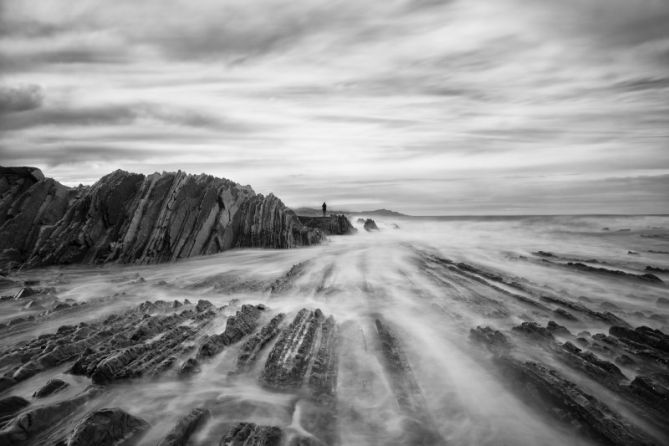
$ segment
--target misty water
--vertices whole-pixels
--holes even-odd
[[[512,328],[527,320],[544,325],[552,319],[572,332],[607,333],[610,325],[575,312],[576,320],[558,319],[552,311],[558,306],[540,300],[547,295],[577,303],[597,312],[609,312],[635,327],[642,325],[669,332],[669,307],[661,303],[669,294],[669,217],[643,216],[638,217],[560,217],[411,219],[375,217],[381,231],[368,233],[352,218],[359,231],[353,236],[332,236],[324,245],[294,250],[241,249],[162,265],[46,268],[15,273],[12,278],[51,287],[62,302],[88,302],[85,306],[2,334],[2,349],[57,330],[60,325],[99,320],[144,302],[206,299],[223,309],[203,333],[220,333],[243,303],[264,304],[271,314],[286,312],[286,325],[301,308],[316,309],[333,316],[338,326],[336,405],[337,436],[341,445],[409,444],[407,414],[398,401],[393,382],[378,347],[375,320],[382,319],[399,340],[418,388],[426,419],[447,445],[588,445],[590,440],[535,406],[507,383],[492,365],[488,351],[470,340],[470,329],[483,325],[501,330],[515,343],[517,356],[546,364],[616,411],[659,443],[664,440],[661,427],[645,419],[629,402],[585,374],[562,363],[540,345],[514,335]],[[191,440],[192,445],[216,444],[230,426],[242,420],[283,428],[285,442],[296,436],[320,436],[302,421],[309,409],[300,392],[278,392],[260,385],[259,377],[272,345],[265,346],[257,363],[247,373],[234,373],[239,343],[203,363],[201,372],[187,378],[177,377],[173,369],[156,378],[145,377],[114,383],[80,409],[79,415],[99,407],[119,407],[150,422],[151,428],[138,444],[153,445],[191,408],[207,407],[213,416]],[[71,383],[67,389],[34,404],[50,404],[76,396],[92,383],[89,378],[66,373],[70,363],[45,371],[17,384],[4,394],[28,397],[49,378],[57,377]],[[3,302],[0,324],[32,311],[12,302]],[[272,292],[270,287],[296,264],[301,268],[281,292]],[[627,276],[575,269],[574,263],[625,272]],[[650,265],[661,282],[640,279]],[[618,365],[630,380],[639,369]],[[530,301],[543,302],[544,308],[526,304]]]

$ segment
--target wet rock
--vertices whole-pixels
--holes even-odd
[[[36,391],[33,395],[33,397],[38,398],[43,398],[51,395],[64,389],[70,385],[66,382],[59,379],[50,379],[45,385]]]
[[[197,312],[201,312],[214,308],[214,306],[210,301],[206,300],[198,300],[198,301],[195,308]]]
[[[552,332],[548,329],[540,326],[535,322],[524,322],[520,325],[512,328],[515,333],[518,333],[536,340],[547,342],[553,342],[554,338]]]
[[[639,375],[632,381],[629,387],[631,392],[650,407],[658,411],[661,417],[666,421],[666,417],[669,416],[669,374],[665,373],[656,373],[647,375]]]
[[[270,291],[272,294],[276,294],[284,292],[291,288],[292,284],[300,277],[303,275],[306,269],[307,262],[302,262],[292,266],[288,272],[277,279],[270,285]]]
[[[39,291],[27,287],[25,288],[21,288],[14,296],[14,300],[25,299],[25,298],[39,294]]]
[[[556,308],[553,313],[558,317],[566,320],[577,321],[578,319],[566,310],[560,308]]]
[[[136,439],[144,433],[150,426],[146,421],[131,415],[118,408],[105,408],[93,412],[88,415],[75,427],[68,440],[67,446],[87,446],[91,445],[102,446],[111,446],[121,444]]]
[[[4,398],[0,399],[0,426],[5,421],[18,412],[30,404],[30,402],[19,396],[11,396]]]
[[[212,357],[219,353],[226,347],[240,341],[244,337],[253,332],[257,327],[262,310],[256,306],[250,305],[242,305],[241,310],[237,311],[235,315],[228,318],[224,332],[220,334],[207,337],[201,345],[198,351],[197,358],[203,358]]]
[[[241,310],[237,311],[235,315],[230,317],[227,322],[225,330],[222,335],[223,342],[228,345],[238,342],[244,337],[253,332],[257,327],[260,316],[265,307],[264,306],[242,305]]]
[[[547,325],[546,329],[554,335],[563,336],[572,336],[571,332],[565,327],[556,323],[556,322],[555,322],[551,320],[547,323]]]
[[[524,362],[509,356],[499,356],[494,360],[504,376],[524,400],[536,408],[556,417],[566,425],[576,429],[600,444],[623,446],[655,444],[650,438],[596,398],[584,392],[580,387],[564,378],[557,372],[541,364],[530,361]]]
[[[280,330],[279,326],[285,318],[285,313],[280,313],[272,318],[269,323],[262,327],[262,329],[257,333],[249,338],[241,347],[237,361],[238,370],[246,370],[255,362],[259,353],[270,341],[276,337]]]
[[[608,312],[598,312],[591,309],[582,304],[570,301],[553,296],[542,295],[540,298],[544,301],[557,304],[575,311],[585,314],[594,319],[608,323],[610,325],[616,325],[630,327],[629,324],[612,313]]]
[[[189,375],[199,373],[201,370],[200,364],[198,360],[194,358],[190,358],[185,361],[179,369],[178,372],[179,375]]]
[[[346,235],[355,233],[357,231],[345,215],[342,214],[338,215],[331,215],[327,217],[315,217],[299,216],[298,219],[304,225],[308,227],[317,229],[328,235]]]
[[[364,223],[364,228],[367,232],[378,231],[380,230],[373,219],[366,219]]]
[[[92,380],[96,384],[105,384],[115,380],[126,367],[129,364],[146,352],[147,347],[143,345],[137,345],[116,352],[101,360],[95,367],[91,375]]]
[[[211,415],[207,409],[201,408],[196,408],[180,419],[177,423],[164,438],[160,442],[157,446],[186,446],[189,439],[195,431],[203,425],[204,425]]]
[[[33,409],[25,411],[12,419],[0,433],[0,444],[5,445],[17,445],[24,444],[36,435],[61,422],[79,408],[86,402],[100,393],[98,388],[90,388],[85,392],[72,399],[62,401],[49,405],[37,407]]]
[[[389,327],[380,319],[376,319],[375,324],[379,342],[382,359],[391,382],[391,387],[399,407],[409,418],[405,421],[405,444],[414,444],[427,445],[444,443],[433,420],[429,414],[423,395],[398,338],[391,332]]]
[[[597,267],[593,267],[580,262],[567,262],[566,266],[585,272],[604,274],[614,276],[621,278],[632,278],[654,283],[662,283],[662,280],[658,277],[650,273],[642,274],[633,274],[618,270],[614,270],[606,268]]]
[[[322,324],[320,328],[320,334],[319,345],[316,351],[309,375],[308,384],[315,399],[321,401],[325,399],[329,399],[334,398],[337,384],[337,328],[333,317],[329,316]]]
[[[631,366],[635,364],[636,362],[629,356],[625,354],[622,354],[615,358],[615,362],[623,366]]]
[[[470,329],[470,333],[469,337],[474,341],[485,345],[490,350],[493,352],[507,351],[512,347],[506,336],[499,331],[487,326],[477,326],[476,328]]]
[[[281,334],[269,355],[261,376],[261,382],[268,387],[280,390],[297,388],[301,385],[310,362],[313,348],[320,325],[324,317],[320,310],[312,311],[305,308],[300,310],[291,323]]]
[[[644,270],[651,273],[655,272],[656,273],[662,273],[664,274],[669,273],[669,268],[663,268],[651,266],[646,266]]]
[[[592,353],[584,351],[574,345],[570,342],[566,342],[556,350],[563,361],[574,368],[581,370],[587,375],[598,382],[606,385],[610,388],[617,391],[622,383],[627,381],[627,378],[616,365],[608,361],[601,359]]]
[[[0,392],[1,392],[11,387],[16,383],[15,379],[9,376],[0,376]]]
[[[659,330],[657,330],[644,326],[638,327],[634,330],[624,327],[614,326],[609,329],[609,334],[625,342],[643,346],[647,346],[669,353],[669,337]]]
[[[221,440],[219,446],[278,446],[281,444],[283,435],[281,429],[275,426],[264,426],[253,423],[239,423],[232,428]]]

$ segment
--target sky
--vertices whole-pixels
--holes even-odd
[[[288,205],[317,207],[326,200],[331,209],[365,210],[387,208],[415,215],[492,214],[669,213],[669,0],[391,0],[375,1],[353,0],[0,0],[0,165],[31,165],[66,185],[89,184],[116,169],[145,173],[180,170],[229,178],[265,194],[273,192]]]

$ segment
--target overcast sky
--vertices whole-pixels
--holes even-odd
[[[116,168],[145,173],[180,170],[226,177],[265,193],[274,192],[290,206],[319,206],[324,199],[334,208],[363,209],[388,208],[414,214],[621,213],[669,213],[669,0],[381,0],[180,0],[0,0],[0,165],[33,165],[65,184],[91,183]]]

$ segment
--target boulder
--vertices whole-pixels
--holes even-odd
[[[378,231],[380,230],[373,219],[366,219],[364,223],[364,228],[367,232]]]
[[[67,446],[87,446],[91,445],[102,446],[112,446],[127,442],[142,435],[150,426],[147,422],[128,413],[118,408],[105,408],[93,412],[86,416],[74,429],[68,439]]]

